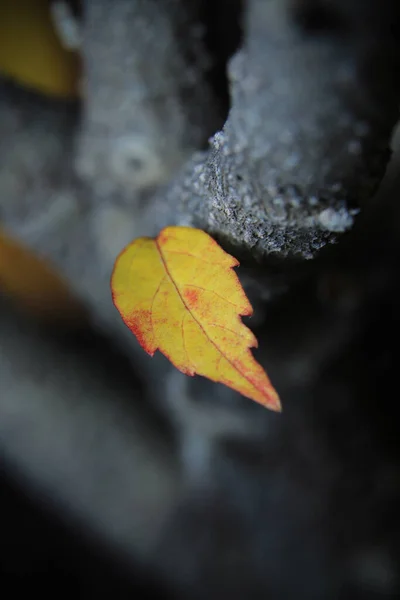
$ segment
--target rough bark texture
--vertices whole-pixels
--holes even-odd
[[[378,44],[373,30],[369,40],[356,33],[354,37],[331,30],[325,37],[297,26],[288,1],[249,2],[244,48],[230,61],[231,110],[224,128],[213,137],[209,153],[195,160],[166,194],[172,212],[166,217],[181,222],[204,228],[232,244],[251,249],[255,253],[276,253],[280,256],[295,255],[310,259],[329,241],[336,239],[338,233],[350,229],[357,211],[370,197],[383,175],[389,155],[388,141],[397,118],[398,90],[392,43]],[[164,191],[160,202],[166,201]]]
[[[116,546],[143,557],[184,597],[196,598],[274,598],[325,599],[395,597],[399,590],[400,533],[394,523],[400,492],[398,482],[398,416],[390,385],[397,383],[393,345],[397,338],[398,181],[394,166],[378,196],[374,196],[390,157],[390,139],[398,118],[399,84],[400,9],[396,0],[217,0],[114,0],[86,0],[81,27],[83,60],[82,103],[54,102],[2,80],[0,90],[0,223],[13,235],[56,266],[88,309],[96,326],[117,344],[145,386],[144,396],[157,404],[176,428],[186,487],[184,495],[176,486],[174,468],[163,458],[156,431],[148,431],[142,412],[129,405],[129,383],[117,390],[112,375],[96,376],[74,346],[63,348],[5,311],[0,323],[0,445],[7,461]],[[122,323],[110,300],[109,279],[117,253],[134,237],[157,234],[167,224],[190,225],[207,230],[244,262],[239,274],[257,311],[251,324],[261,344],[256,358],[266,367],[283,400],[284,416],[273,415],[228,389],[199,378],[185,378],[158,355],[150,359]]]

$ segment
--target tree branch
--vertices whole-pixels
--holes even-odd
[[[77,166],[80,173],[96,192],[103,197],[118,192],[131,201],[133,192],[154,187],[169,180],[176,171],[193,151],[205,145],[208,137],[221,123],[220,107],[207,78],[210,62],[202,39],[203,33],[200,24],[200,0],[189,2],[178,0],[121,0],[111,3],[106,0],[85,1],[83,42],[85,107]]]
[[[195,158],[166,192],[162,192],[157,209],[149,206],[149,216],[158,212],[166,222],[198,226],[221,238],[257,253],[275,253],[282,257],[293,255],[309,259],[328,242],[334,241],[339,233],[351,229],[355,215],[370,197],[383,176],[389,156],[390,135],[398,117],[399,86],[397,74],[399,45],[393,61],[393,40],[382,39],[381,31],[369,27],[342,32],[336,30],[336,23],[327,31],[305,29],[292,2],[287,0],[249,0],[248,6],[245,46],[232,60],[229,68],[232,107],[223,130],[212,138],[210,151]],[[170,209],[158,210],[166,202]]]

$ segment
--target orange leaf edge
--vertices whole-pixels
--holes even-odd
[[[124,323],[135,336],[141,346],[149,356],[153,357],[157,350],[163,354],[174,366],[178,370],[184,374],[192,377],[197,376],[206,378],[223,385],[228,385],[211,376],[203,376],[198,374],[194,369],[184,368],[176,364],[172,356],[166,351],[162,351],[157,347],[153,349],[149,349],[142,333],[136,323],[127,320],[123,318]],[[252,396],[239,391],[235,388],[230,387],[242,395],[275,412],[282,412],[282,405],[278,394],[271,383],[268,387],[268,392],[264,392],[255,382],[244,375],[231,360],[228,359],[223,352],[217,347],[218,350],[232,366],[235,369],[260,392],[266,398],[264,402]],[[176,285],[167,265],[160,246],[164,239],[165,242],[166,232],[169,228],[175,226],[167,226],[161,230],[156,238],[152,238],[147,236],[140,239],[154,241],[164,266],[165,270],[175,287],[180,298],[186,309],[196,321],[201,329],[204,331],[203,327],[193,315],[190,309],[185,301]],[[111,286],[113,304],[120,314],[116,300],[116,294],[112,284],[114,273],[117,267],[119,260],[137,239],[130,242],[118,255],[115,262],[111,277]],[[258,341],[255,337],[255,343],[247,347],[246,351],[247,359],[255,363],[261,368],[269,382],[269,378],[263,368],[256,360],[251,352],[251,348],[258,348]],[[253,313],[253,308],[248,300],[249,309],[236,314],[242,326],[248,327],[242,321],[241,316],[251,316]],[[234,257],[226,253],[235,262],[227,268],[231,269],[240,266],[240,262]],[[209,235],[211,243],[219,246],[217,242]],[[236,273],[237,280],[236,284],[242,288],[240,281]],[[206,333],[204,332],[211,343],[216,346]]]

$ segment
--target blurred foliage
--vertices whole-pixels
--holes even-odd
[[[22,308],[41,318],[53,320],[63,320],[81,322],[85,316],[82,306],[72,294],[63,279],[46,263],[35,256],[26,249],[0,231],[0,291],[14,298]]]
[[[0,0],[0,74],[9,77],[19,84],[38,92],[57,97],[69,98],[76,97],[78,93],[79,69],[79,58],[77,54],[63,47],[52,21],[49,2],[45,0]],[[72,295],[67,285],[51,267],[0,231],[0,291],[13,297],[24,308],[41,318],[74,321],[80,322],[84,314],[82,307]]]
[[[77,53],[67,49],[63,46],[58,36],[51,17],[49,0],[0,0],[0,73],[12,78],[18,83],[46,94],[62,97],[75,97],[78,93],[79,71],[79,57]]]

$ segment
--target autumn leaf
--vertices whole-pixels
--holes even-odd
[[[191,376],[198,374],[225,385],[277,412],[281,409],[279,398],[263,368],[255,360],[249,348],[257,346],[257,340],[239,317],[251,315],[253,311],[236,274],[232,268],[239,265],[238,261],[227,253],[206,233],[198,229],[183,227],[167,227],[161,231],[156,239],[140,238],[133,241],[118,257],[113,272],[111,282],[114,303],[125,323],[134,334],[145,351],[152,355],[158,349],[182,372]]]
[[[80,61],[77,53],[64,48],[58,36],[51,17],[50,4],[48,0],[0,0],[0,74],[11,78],[24,86],[52,96],[74,98],[79,94],[78,86],[80,67]]]

